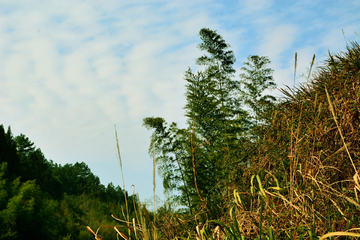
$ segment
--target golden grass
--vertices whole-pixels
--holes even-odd
[[[228,210],[218,219],[208,219],[203,216],[212,216],[208,207],[209,203],[202,196],[197,185],[195,150],[199,147],[192,145],[193,131],[190,137],[192,151],[195,186],[203,206],[202,210],[190,215],[178,215],[174,212],[155,217],[155,158],[153,154],[154,216],[152,221],[146,208],[142,208],[139,200],[136,208],[136,217],[130,221],[128,213],[125,221],[113,216],[121,223],[125,224],[128,230],[126,235],[116,227],[104,226],[113,228],[124,239],[177,239],[181,236],[185,239],[266,239],[317,239],[322,240],[327,238],[338,239],[342,237],[360,237],[360,204],[358,194],[360,190],[360,76],[360,46],[354,42],[345,53],[331,55],[323,67],[319,68],[316,76],[310,81],[311,72],[315,61],[315,54],[311,62],[306,85],[281,90],[286,97],[273,112],[271,123],[261,140],[256,143],[257,153],[251,156],[251,166],[245,169],[240,183],[235,181],[232,193],[223,196],[222,202],[227,204]],[[297,53],[295,53],[294,85],[295,84],[297,61]],[[116,139],[120,164],[122,170],[119,146],[115,129]],[[97,238],[99,229],[95,232],[88,227],[89,231]],[[212,222],[217,224],[214,230],[209,230]],[[220,227],[222,233],[215,234]],[[201,228],[197,223],[202,222]]]

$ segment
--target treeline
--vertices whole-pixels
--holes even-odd
[[[43,153],[25,135],[13,136],[10,127],[5,131],[4,126],[0,124],[0,239],[93,239],[92,235],[87,231],[86,226],[96,226],[117,224],[110,214],[121,215],[125,204],[125,197],[123,189],[116,187],[111,183],[105,186],[100,183],[99,177],[95,176],[84,162],[72,164],[60,165],[46,159]],[[109,238],[114,238],[116,234],[112,231],[102,231],[102,235]],[[134,204],[132,196],[128,197],[129,212],[132,213]]]

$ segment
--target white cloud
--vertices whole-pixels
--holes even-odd
[[[328,29],[337,19],[323,19],[320,14],[311,23],[316,23],[315,28],[329,32],[324,36],[307,36],[303,33],[309,30],[306,23],[291,21],[276,11],[276,1],[239,1],[240,10],[228,9],[226,4],[213,1],[123,1],[93,1],[13,1],[9,12],[0,14],[0,67],[0,114],[4,125],[10,124],[15,134],[23,132],[42,149],[47,157],[61,163],[80,161],[85,161],[93,167],[95,172],[110,179],[106,165],[113,166],[115,159],[115,142],[113,124],[117,124],[120,144],[124,163],[130,175],[143,175],[152,164],[147,154],[149,132],[141,126],[143,118],[149,116],[162,116],[169,122],[175,121],[183,124],[183,107],[185,102],[183,73],[190,65],[194,70],[195,59],[202,54],[196,47],[199,42],[198,31],[203,27],[217,30],[232,47],[236,54],[247,55],[251,54],[268,55],[273,62],[272,66],[275,70],[275,78],[281,83],[292,80],[294,51],[299,51],[299,69],[305,69],[312,56],[312,51],[317,52],[322,45],[333,48],[343,47],[342,35],[337,35],[336,30]],[[344,27],[348,33],[359,24],[359,20],[345,20]],[[312,46],[298,43],[317,38],[319,43]],[[142,178],[130,177],[134,184],[140,187]],[[218,9],[225,12],[229,14],[217,14]],[[299,11],[305,7],[300,4]],[[113,181],[121,180],[115,176]]]
[[[241,12],[246,14],[249,15],[253,14],[256,12],[258,12],[271,7],[273,1],[271,0],[244,0],[246,1],[240,0],[239,2],[242,7],[242,8]]]
[[[289,49],[293,46],[295,38],[297,34],[297,27],[293,25],[288,24],[286,25],[282,25],[274,27],[268,29],[264,35],[263,42],[260,48],[259,52],[271,58],[272,59],[278,59],[283,52]]]

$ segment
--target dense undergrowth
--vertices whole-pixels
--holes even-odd
[[[261,112],[262,122],[251,128],[248,133],[248,138],[242,138],[241,143],[242,152],[246,152],[246,157],[239,155],[242,159],[246,158],[245,164],[238,164],[237,168],[232,168],[230,173],[236,173],[228,185],[224,186],[216,198],[202,198],[198,190],[200,200],[196,208],[177,210],[171,208],[171,202],[149,214],[145,208],[139,204],[137,217],[123,222],[129,229],[125,232],[117,231],[120,237],[127,239],[283,239],[343,239],[360,238],[360,203],[359,199],[360,183],[360,163],[359,158],[360,132],[360,45],[355,42],[350,42],[344,52],[329,55],[326,61],[309,76],[307,82],[297,87],[281,89],[284,97],[266,110]],[[188,139],[192,144],[194,132],[190,128]],[[194,154],[193,159],[199,156]]]

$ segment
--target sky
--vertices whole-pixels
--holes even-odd
[[[119,162],[116,155],[115,123],[117,128],[126,188],[131,194],[133,185],[141,200],[152,198],[152,158],[148,153],[151,132],[142,126],[142,118],[154,116],[165,118],[167,122],[177,122],[180,127],[185,126],[184,110],[185,100],[184,72],[190,67],[196,70],[195,59],[204,54],[196,47],[200,43],[199,30],[205,27],[217,31],[231,47],[237,60],[234,67],[237,71],[234,78],[239,79],[240,70],[249,55],[267,56],[271,61],[270,67],[274,70],[274,78],[279,88],[294,85],[294,56],[297,51],[298,62],[296,85],[307,80],[301,74],[307,74],[313,54],[316,54],[316,64],[320,66],[328,54],[344,50],[347,40],[360,40],[360,6],[359,0],[301,0],[297,1],[279,0],[226,0],[222,1],[208,0],[69,0],[0,0],[0,123],[6,128],[10,125],[14,135],[24,134],[40,148],[47,159],[60,164],[85,162],[105,186],[110,182],[123,186]],[[157,175],[156,194],[164,198],[161,178]],[[280,91],[274,91],[273,95],[281,97]]]

